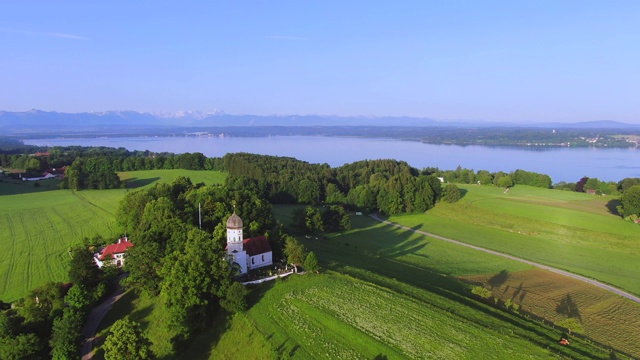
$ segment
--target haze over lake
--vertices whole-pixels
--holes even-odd
[[[576,182],[583,176],[594,177],[604,181],[618,181],[628,177],[640,177],[640,162],[638,149],[568,148],[542,148],[465,146],[424,144],[419,142],[385,139],[289,136],[272,137],[140,137],[38,139],[24,140],[25,144],[48,146],[94,146],[121,147],[131,150],[180,153],[191,152],[200,152],[209,157],[221,157],[228,153],[245,152],[259,154],[294,157],[311,163],[326,163],[333,167],[365,159],[389,159],[404,160],[416,168],[437,167],[443,170],[450,170],[460,166],[474,170],[503,171],[508,172],[518,169],[548,174],[554,183],[561,181]]]

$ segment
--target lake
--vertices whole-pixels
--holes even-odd
[[[326,163],[334,167],[364,159],[389,159],[404,160],[416,168],[437,167],[443,170],[451,170],[459,166],[475,170],[502,171],[508,172],[518,169],[548,174],[554,183],[561,181],[576,182],[583,176],[594,177],[604,181],[618,181],[628,177],[640,177],[639,151],[635,149],[567,148],[492,147],[424,144],[419,142],[388,139],[345,138],[337,137],[277,136],[273,137],[143,137],[32,139],[24,140],[25,144],[47,146],[103,146],[133,150],[180,153],[191,152],[200,152],[209,157],[221,157],[228,153],[245,152],[258,154],[293,157],[312,163]]]

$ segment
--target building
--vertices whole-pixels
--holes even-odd
[[[245,274],[250,270],[274,264],[272,258],[272,251],[266,237],[261,236],[245,239],[243,239],[243,223],[241,219],[235,212],[228,218],[226,226],[227,228],[227,251],[230,261],[238,267],[241,274]]]
[[[126,255],[126,251],[131,247],[134,246],[128,239],[127,237],[123,237],[115,244],[111,244],[104,248],[98,253],[94,254],[94,260],[98,266],[100,268],[107,264],[111,263],[118,267],[122,267],[124,263]]]

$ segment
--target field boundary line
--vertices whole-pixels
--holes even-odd
[[[448,238],[431,233],[419,230],[380,218],[378,215],[373,214],[369,216],[379,222],[396,227],[451,243],[502,257],[549,271],[578,280],[585,282],[630,300],[637,303],[640,303],[640,297],[639,297],[615,287],[587,277],[576,274],[539,263],[531,261],[514,256],[456,240]]]

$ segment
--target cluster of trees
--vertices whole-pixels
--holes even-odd
[[[232,280],[236,274],[228,262],[225,249],[226,241],[226,220],[234,210],[246,221],[244,233],[248,236],[265,235],[271,244],[275,257],[282,256],[285,238],[282,226],[276,223],[271,212],[271,205],[249,190],[229,188],[223,185],[206,186],[202,184],[195,185],[187,178],[179,177],[172,183],[159,183],[148,189],[128,193],[119,205],[116,215],[119,223],[128,230],[136,245],[129,250],[125,268],[129,273],[124,285],[138,291],[160,296],[167,313],[167,331],[172,334],[174,344],[178,348],[197,331],[208,324],[221,306],[231,313],[242,311],[246,306],[244,298],[246,291],[243,286]],[[199,213],[202,214],[201,229]]]
[[[311,164],[291,158],[278,157],[240,153],[223,156],[224,169],[230,173],[226,183],[231,187],[251,189],[273,203],[327,204],[344,206],[350,209],[358,209],[365,212],[380,211],[389,214],[396,214],[406,212],[423,212],[432,207],[440,198],[442,191],[440,180],[432,174],[415,169],[403,161],[389,160],[369,160],[359,161],[336,168],[332,168],[326,164]]]
[[[129,151],[123,148],[93,147],[84,147],[76,146],[44,148],[29,146],[0,148],[0,166],[6,168],[24,169],[29,173],[37,174],[50,169],[56,169],[71,165],[79,158],[85,158],[85,161],[92,161],[94,170],[102,172],[112,172],[161,169],[218,170],[222,169],[222,158],[208,158],[201,153],[186,153],[182,154],[162,153],[156,153],[148,151]],[[47,153],[44,155],[34,156],[37,151]]]
[[[518,169],[510,173],[500,171],[492,173],[486,170],[480,170],[476,172],[471,169],[466,169],[459,166],[454,170],[447,170],[443,171],[438,169],[428,169],[439,176],[443,177],[446,181],[452,183],[475,184],[479,183],[482,185],[492,185],[504,188],[510,187],[518,184],[546,188],[551,188],[552,184],[551,178],[547,175]]]
[[[107,267],[102,272],[93,261],[93,255],[89,249],[89,240],[85,239],[84,244],[70,252],[71,257],[69,269],[69,276],[71,283],[67,284],[50,282],[33,290],[26,297],[17,301],[12,309],[1,309],[0,314],[0,359],[12,360],[31,359],[72,359],[80,357],[80,347],[83,339],[81,331],[90,307],[101,300],[117,275],[117,268]],[[105,242],[100,238],[94,238],[94,242]]]
[[[351,223],[349,215],[343,206],[337,205],[326,206],[321,209],[314,206],[308,206],[301,208],[295,210],[293,216],[293,227],[301,233],[306,234],[311,234],[319,232],[330,232],[345,231],[351,229]]]
[[[62,188],[69,188],[73,190],[90,189],[113,189],[123,187],[124,184],[116,173],[99,165],[107,159],[95,157],[89,158],[78,157],[74,160],[73,164],[66,169],[64,178],[60,186]]]

